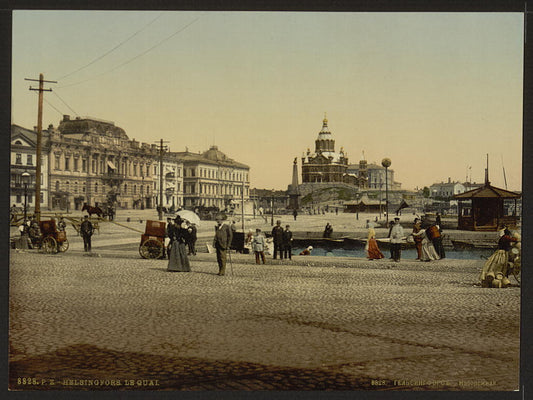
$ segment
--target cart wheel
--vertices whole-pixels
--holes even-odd
[[[139,249],[140,256],[146,259],[150,258],[155,259],[162,257],[163,253],[163,244],[157,240],[153,239],[148,239],[142,243]]]
[[[41,250],[46,253],[51,254],[57,253],[58,249],[56,240],[51,236],[47,236],[49,237],[44,238],[41,245]]]
[[[63,252],[67,251],[69,247],[69,243],[67,239],[64,240],[64,241],[58,244],[58,248],[60,252]]]

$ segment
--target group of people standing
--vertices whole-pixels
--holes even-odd
[[[292,259],[292,247],[293,235],[289,225],[287,225],[283,228],[279,219],[271,232],[273,247],[273,259],[277,259],[279,254],[279,259]],[[267,241],[265,236],[261,229],[257,228],[254,235],[251,231],[247,238],[248,243],[251,244],[252,251],[254,252],[257,265],[258,263],[266,264],[265,250],[267,249]]]
[[[417,256],[416,260],[425,261],[430,261],[445,258],[445,253],[442,241],[441,228],[437,223],[429,225],[425,230],[419,218],[414,218],[412,233],[408,236],[412,236],[417,252]],[[402,245],[406,237],[404,229],[400,223],[400,217],[396,216],[390,224],[388,237],[390,238],[390,257],[394,262],[399,262],[401,258]],[[376,238],[375,230],[373,224],[367,221],[368,231],[368,235],[366,247],[367,257],[370,260],[381,259],[385,257],[379,248]]]
[[[413,230],[411,234],[414,240],[417,251],[417,260],[424,261],[431,261],[445,258],[445,252],[442,240],[442,230],[439,224],[437,223],[431,225],[425,229],[423,229],[419,218],[415,218],[414,223]]]

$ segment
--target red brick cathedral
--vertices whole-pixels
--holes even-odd
[[[302,183],[327,182],[345,182],[348,165],[348,159],[342,147],[339,152],[335,152],[335,142],[329,129],[326,116],[323,121],[323,125],[315,142],[315,152],[312,154],[308,148],[306,155],[302,159]]]

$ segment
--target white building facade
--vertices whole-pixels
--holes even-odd
[[[450,198],[457,194],[464,193],[466,190],[465,186],[459,182],[451,182],[451,179],[448,179],[448,182],[434,183],[429,187],[430,193],[430,198]]]
[[[185,208],[206,207],[216,207],[222,210],[227,209],[240,210],[242,201],[248,201],[250,188],[249,175],[249,167],[230,158],[220,151],[217,146],[211,146],[209,150],[199,154],[188,152],[173,153],[183,164],[183,204]]]
[[[35,205],[36,162],[36,156],[37,132],[23,128],[17,125],[11,125],[10,177],[10,206],[14,205],[18,208],[23,209],[25,200],[27,207],[34,209]],[[48,165],[47,150],[41,151],[41,208],[47,207],[49,199],[49,170]],[[22,174],[29,173],[26,185]],[[43,143],[48,135],[46,131],[43,134]]]

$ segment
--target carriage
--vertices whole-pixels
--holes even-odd
[[[69,247],[69,243],[67,239],[65,231],[58,231],[57,229],[55,220],[45,220],[39,221],[39,226],[41,234],[40,239],[39,247],[40,251],[51,254],[67,251]]]
[[[145,233],[141,237],[141,244],[140,242],[139,252],[142,258],[149,259],[154,259],[163,258],[165,253],[165,246],[164,241],[166,234],[165,222],[153,220],[146,220]]]

